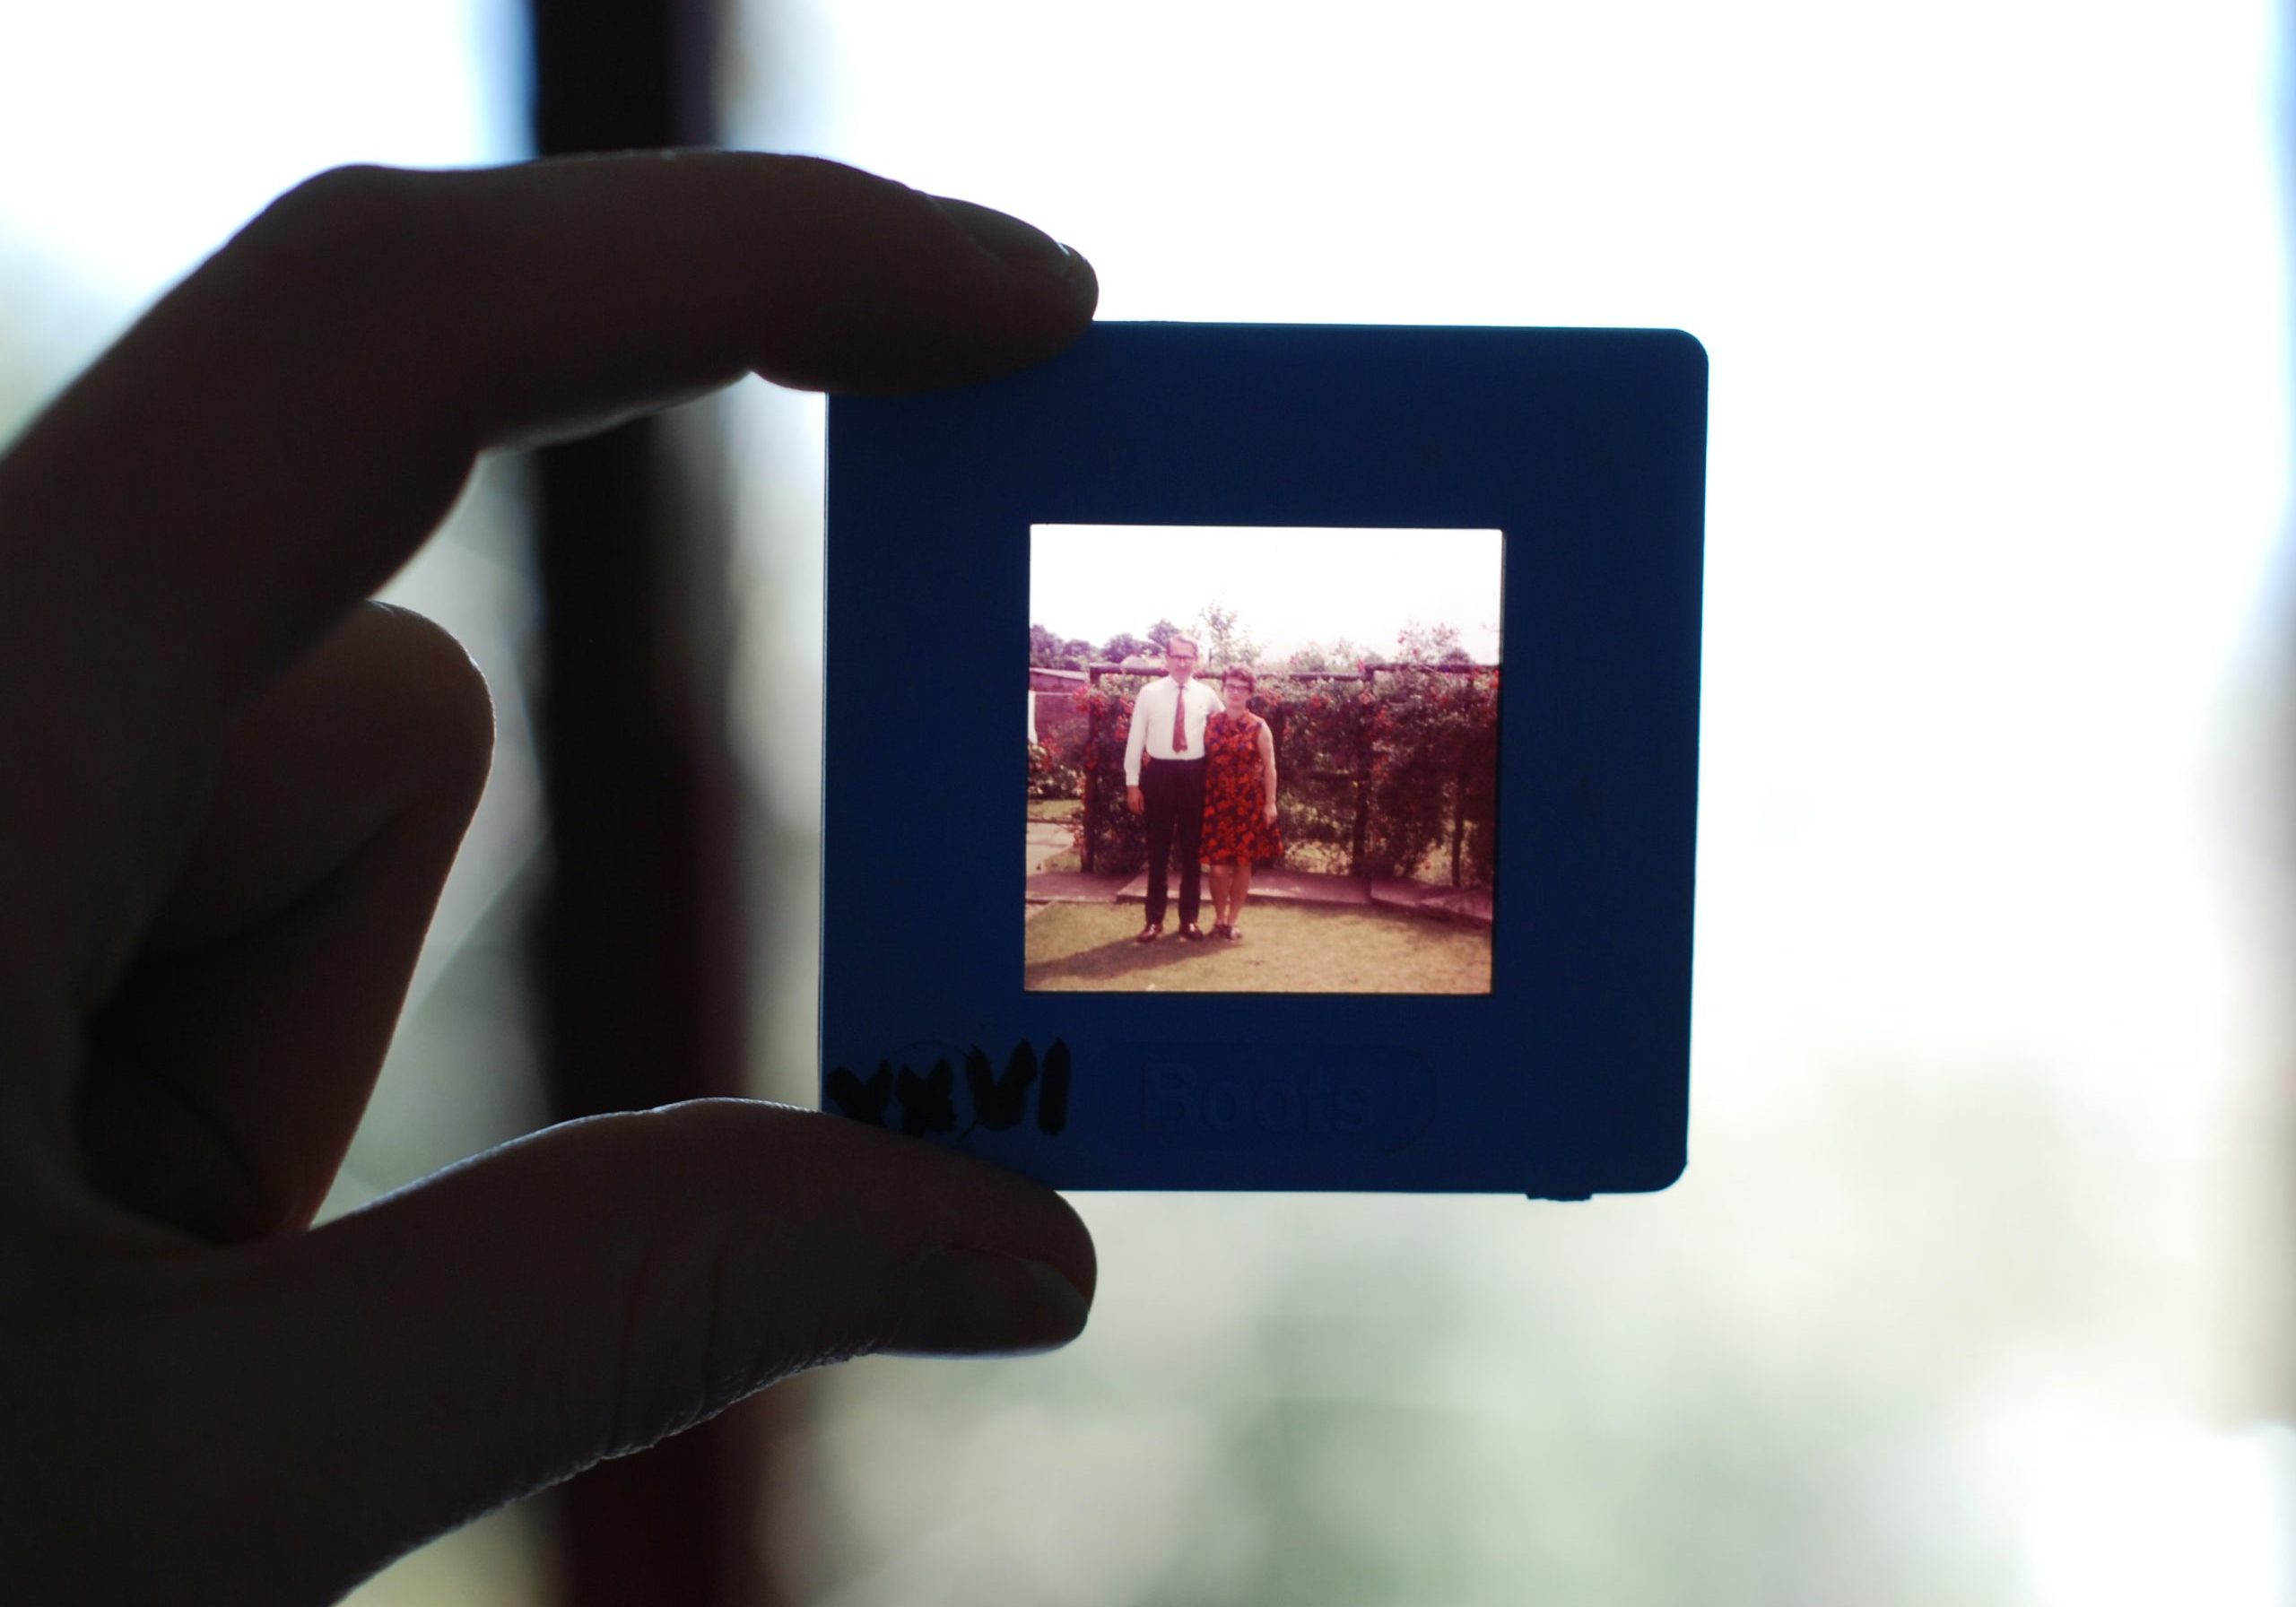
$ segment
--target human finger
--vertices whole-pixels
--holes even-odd
[[[0,787],[0,826],[27,839],[86,847],[57,856],[58,881],[81,900],[87,888],[65,872],[118,864],[130,890],[164,830],[135,812],[155,769],[170,785],[230,708],[275,675],[396,569],[448,508],[480,449],[580,430],[754,372],[793,385],[891,390],[978,379],[1049,355],[1085,327],[1097,291],[1083,260],[1019,222],[823,161],[693,152],[450,172],[342,169],[291,191],[167,297],[48,411],[0,463],[0,680],[19,694],[0,709],[0,744],[39,758]]]
[[[1040,1349],[1069,1340],[1083,1327],[1095,1277],[1091,1239],[1072,1211],[1051,1192],[975,1160],[830,1116],[744,1101],[711,1101],[571,1124],[509,1146],[321,1229],[219,1258],[231,1269],[168,1325],[169,1391],[84,1427],[125,1438],[111,1457],[130,1479],[145,1460],[125,1453],[156,1439],[171,1534],[218,1537],[196,1576],[215,1598],[253,1603],[328,1599],[397,1553],[491,1507],[685,1428],[789,1372],[881,1349],[975,1356]],[[86,1529],[134,1522],[139,1503],[132,1488],[100,1512],[59,1511],[51,1521]],[[99,1533],[75,1545],[99,1571],[127,1549]],[[228,1433],[185,1428],[182,1415],[222,1411]]]
[[[386,1052],[430,914],[487,774],[492,714],[483,682],[457,643],[433,624],[403,610],[369,604],[233,721],[200,830],[131,970],[92,1022],[76,1100],[77,1125],[91,1181],[118,1202],[197,1237],[221,1241],[250,1238],[310,1220],[344,1155]]]

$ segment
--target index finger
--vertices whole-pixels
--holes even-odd
[[[19,758],[71,750],[75,776],[52,776],[64,802],[0,798],[10,829],[86,828],[68,800],[114,797],[207,737],[239,700],[273,678],[401,565],[451,506],[481,449],[587,428],[754,373],[819,389],[903,389],[973,380],[1042,359],[1082,333],[1097,296],[1090,266],[1027,224],[821,161],[736,153],[679,152],[446,172],[351,169],[319,176],[279,201],[158,304],[0,459],[0,737]]]

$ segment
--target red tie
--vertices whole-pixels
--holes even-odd
[[[1172,746],[1176,753],[1187,751],[1186,725],[1186,686],[1176,682],[1176,704]]]

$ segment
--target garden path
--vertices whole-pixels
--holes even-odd
[[[1057,823],[1029,821],[1026,830],[1026,873],[1031,878],[1037,876],[1050,859],[1074,847],[1074,831],[1069,826]]]

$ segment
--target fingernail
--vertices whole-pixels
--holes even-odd
[[[944,214],[982,248],[1013,267],[1047,274],[1068,282],[1092,283],[1092,270],[1083,256],[1035,227],[1008,214],[957,198],[935,196],[932,200]]]
[[[891,1352],[942,1356],[1019,1354],[1055,1348],[1074,1339],[1084,1327],[1090,1303],[1066,1278],[1048,1264],[1009,1255],[952,1247],[931,1254],[912,1273],[905,1305],[883,1349]]]

